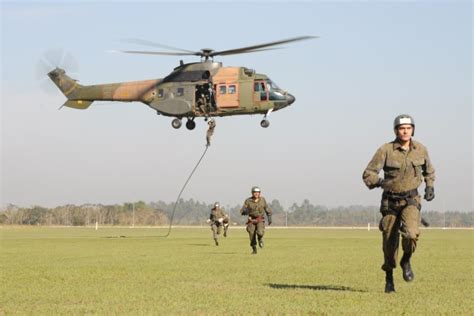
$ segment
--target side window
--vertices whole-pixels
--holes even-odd
[[[158,89],[158,97],[162,98],[164,96],[164,92],[163,89]]]
[[[184,94],[184,88],[178,88],[177,91],[177,96],[183,96]]]
[[[228,93],[231,94],[235,94],[236,92],[236,86],[234,85],[229,85]]]
[[[221,85],[220,87],[219,85],[219,94],[226,94],[226,87],[225,85]]]
[[[260,91],[260,83],[259,82],[255,82],[254,85],[254,91],[256,92]]]

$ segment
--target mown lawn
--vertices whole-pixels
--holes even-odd
[[[221,239],[221,246],[215,247],[208,228],[174,229],[167,239],[155,237],[165,233],[166,229],[134,228],[101,228],[97,231],[91,228],[0,227],[0,265],[1,272],[0,314],[247,314],[473,314],[473,230],[423,230],[412,264],[417,278],[409,285],[402,280],[400,268],[395,271],[396,294],[383,294],[384,275],[380,268],[382,261],[380,232],[363,230],[287,229],[270,228],[266,231],[265,246],[256,256],[251,255],[246,232],[242,229],[231,229],[229,237]]]

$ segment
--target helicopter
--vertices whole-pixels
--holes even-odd
[[[273,111],[277,111],[289,106],[295,102],[295,97],[291,94],[277,86],[267,75],[257,73],[252,69],[245,67],[226,67],[220,62],[215,62],[214,57],[279,49],[273,46],[315,38],[315,36],[301,36],[293,38],[255,45],[233,49],[217,51],[209,48],[193,51],[164,45],[141,39],[131,39],[125,40],[131,43],[168,49],[170,52],[156,51],[142,51],[128,50],[112,51],[129,54],[166,55],[177,56],[197,56],[201,58],[200,62],[184,63],[181,59],[179,65],[168,75],[161,79],[91,85],[82,85],[67,75],[65,70],[58,67],[51,71],[47,75],[68,99],[62,106],[77,109],[86,109],[95,101],[141,102],[156,110],[157,114],[174,118],[171,123],[173,128],[178,129],[182,126],[182,119],[186,118],[186,128],[191,131],[196,127],[195,118],[203,116],[207,122],[208,118],[241,115],[264,114],[260,124],[263,128],[267,128],[270,124],[268,117]]]

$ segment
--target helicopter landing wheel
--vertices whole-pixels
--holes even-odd
[[[193,130],[196,126],[196,124],[194,120],[190,119],[188,119],[186,123],[186,128],[189,130]]]
[[[261,127],[265,128],[269,127],[270,123],[267,119],[263,119],[260,123]]]
[[[182,124],[181,119],[177,118],[176,118],[174,119],[173,119],[171,124],[173,128],[178,129],[180,128]]]

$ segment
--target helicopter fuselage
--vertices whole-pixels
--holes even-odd
[[[76,80],[69,78],[62,69],[57,68],[48,74],[55,84],[61,89],[68,99],[64,106],[80,109],[85,109],[94,101],[115,101],[128,102],[137,101],[145,103],[159,114],[180,119],[185,118],[193,120],[197,117],[206,117],[258,114],[265,114],[279,110],[292,104],[295,99],[292,95],[276,86],[265,74],[258,74],[253,70],[243,67],[224,67],[221,62],[205,61],[197,63],[180,64],[173,72],[163,79],[159,79],[85,86],[79,85]]]

